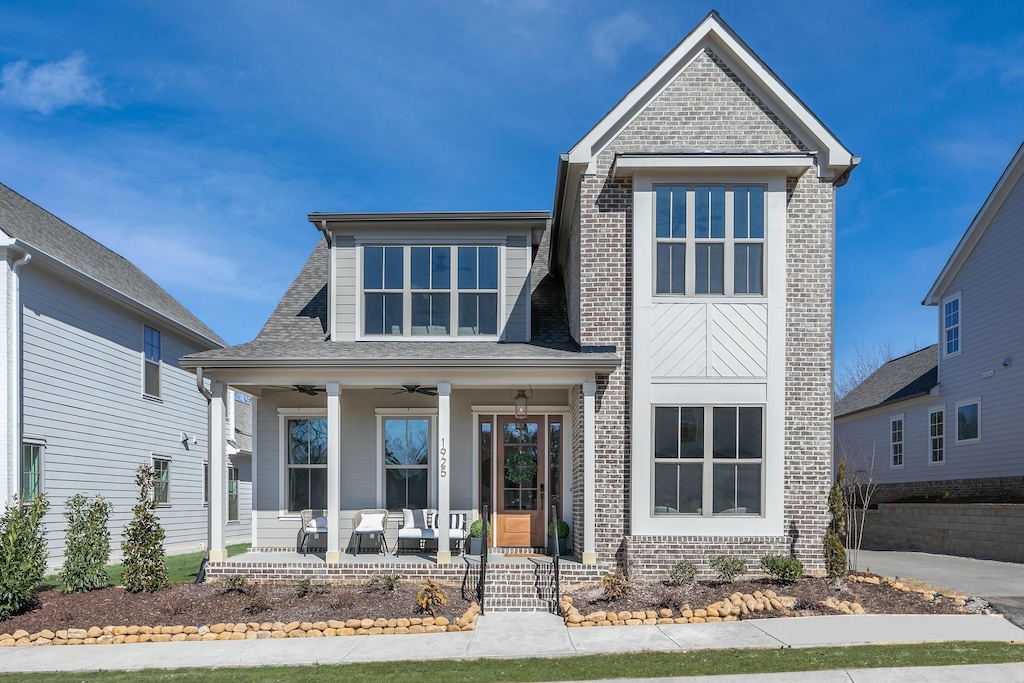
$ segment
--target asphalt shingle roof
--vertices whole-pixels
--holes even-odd
[[[938,384],[938,345],[932,345],[909,354],[892,360],[883,365],[837,403],[834,413],[837,418],[845,415],[904,400],[927,393]]]
[[[570,336],[564,294],[560,279],[547,271],[548,232],[541,243],[531,276],[532,341],[525,343],[482,342],[419,342],[383,341],[333,342],[327,338],[327,292],[329,253],[326,243],[321,240],[255,339],[245,344],[193,354],[182,359],[186,364],[213,366],[239,362],[279,360],[284,361],[399,361],[502,360],[561,359],[569,361],[585,357],[619,364],[614,349],[606,347],[581,349]]]
[[[223,346],[225,341],[136,266],[129,261],[6,186],[0,183],[0,229],[5,233],[103,285],[170,319],[197,334]]]

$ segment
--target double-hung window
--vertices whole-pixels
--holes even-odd
[[[960,296],[958,295],[943,303],[943,323],[944,355],[949,356],[959,353],[960,349]]]
[[[738,295],[763,295],[764,289],[765,187],[760,185],[659,185],[655,189],[655,294]]]
[[[368,336],[416,337],[497,336],[499,332],[499,247],[493,246],[363,246],[363,332]]]
[[[144,326],[144,335],[143,388],[145,396],[160,397],[161,337],[161,332],[148,326]]]
[[[945,462],[944,455],[945,455],[944,412],[943,408],[929,410],[929,464],[934,465],[940,465]]]
[[[170,480],[170,467],[171,463],[170,459],[162,457],[153,457],[152,461],[152,465],[155,477],[154,480],[153,497],[156,502],[161,505],[170,505],[170,492],[169,488]]]
[[[890,419],[890,466],[893,468],[902,468],[904,464],[904,417],[901,415]]]
[[[744,514],[761,515],[764,474],[764,409],[759,406],[716,406],[662,407],[654,408],[654,515],[685,514],[707,516]]]
[[[286,465],[287,509],[293,512],[305,509],[322,509],[327,507],[327,420],[322,418],[314,419],[290,418],[287,422],[287,458]]]
[[[409,508],[428,508],[428,472],[430,445],[430,419],[426,417],[414,417],[408,418],[386,417],[383,421],[383,447],[385,486],[385,507],[393,511]]]
[[[227,469],[227,521],[232,522],[239,520],[239,479],[238,468],[230,465]]]
[[[29,500],[43,493],[42,481],[43,445],[39,443],[26,443],[22,447],[21,470],[21,486],[20,493],[22,500]]]

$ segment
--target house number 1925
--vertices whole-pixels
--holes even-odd
[[[447,475],[447,450],[445,444],[445,439],[442,438],[439,450],[439,476],[444,479]]]

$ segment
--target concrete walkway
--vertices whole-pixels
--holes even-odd
[[[474,632],[439,634],[341,637],[335,638],[160,643],[24,648],[7,648],[0,652],[0,672],[128,670],[187,667],[199,668],[323,664],[384,661],[573,656],[587,654],[642,651],[676,651],[741,647],[774,648],[861,644],[950,641],[1024,641],[1024,631],[1000,617],[977,615],[868,615],[767,619],[724,623],[567,629],[560,618],[550,614],[529,613],[482,615]],[[893,680],[878,678],[846,678],[834,680]],[[829,680],[816,671],[814,680]],[[990,677],[983,680],[1012,680],[1005,677]],[[924,677],[903,680],[931,680]]]
[[[939,587],[951,589],[986,599],[1016,625],[1024,627],[1024,568],[1022,564],[916,552],[884,551],[871,551],[861,550],[858,555],[858,569],[862,571],[870,568],[873,573],[889,576],[912,577]]]

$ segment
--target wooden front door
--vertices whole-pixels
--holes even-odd
[[[545,497],[545,479],[546,465],[544,435],[544,418],[519,420],[511,417],[506,417],[498,419],[498,433],[500,437],[497,452],[497,477],[495,539],[496,544],[503,547],[543,547],[545,536],[543,525]]]

